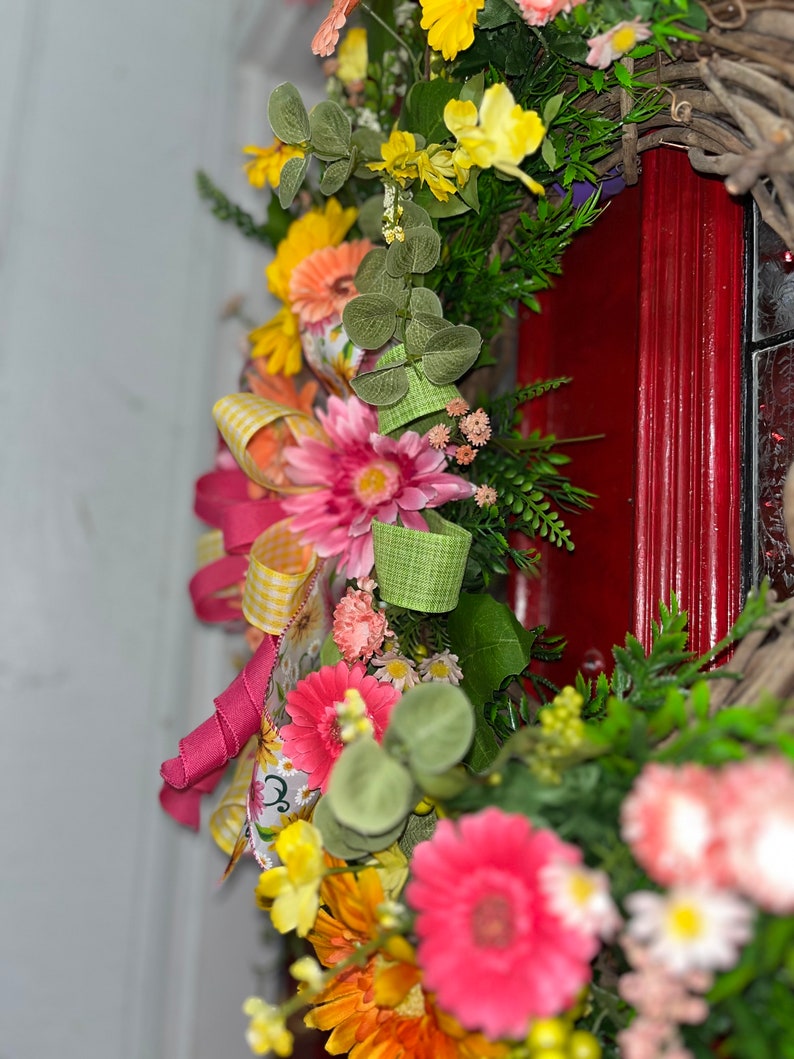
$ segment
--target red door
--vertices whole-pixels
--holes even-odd
[[[602,433],[603,439],[569,445],[572,480],[598,494],[592,511],[570,517],[576,551],[566,554],[544,544],[541,577],[514,583],[514,604],[526,625],[542,624],[568,638],[564,662],[545,671],[557,683],[569,682],[580,667],[589,676],[611,665],[611,647],[631,630],[646,644],[659,603],[675,591],[690,617],[691,645],[700,652],[722,637],[738,612],[741,592],[741,339],[743,284],[743,210],[718,182],[694,175],[683,152],[659,148],[644,155],[641,182],[612,199],[593,228],[578,237],[563,261],[564,276],[542,299],[543,313],[525,315],[520,332],[519,373],[522,382],[558,375],[572,376],[572,383],[528,407],[527,423],[567,439]]]

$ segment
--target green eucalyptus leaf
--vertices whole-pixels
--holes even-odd
[[[415,202],[423,208],[430,217],[439,218],[458,216],[469,211],[471,207],[460,195],[452,195],[445,201],[437,200],[428,187],[424,187],[415,193]]]
[[[366,128],[358,128],[353,133],[351,139],[351,144],[357,147],[362,157],[366,161],[376,161],[381,160],[381,147],[383,140],[381,134],[372,129]],[[373,177],[378,174],[372,173]]]
[[[397,321],[396,313],[397,309],[395,302],[385,295],[372,293],[360,295],[349,302],[343,310],[343,325],[348,336],[353,343],[363,349],[378,349],[393,336]]]
[[[410,228],[423,227],[432,227],[431,219],[427,211],[413,201],[406,201],[401,204],[403,211],[400,221],[402,227],[406,230]]]
[[[399,297],[406,290],[405,281],[401,278],[391,277],[386,270],[386,262],[387,250],[382,247],[376,247],[363,258],[357,270],[354,280],[356,290],[361,294],[376,293],[385,295],[393,299],[399,305]]]
[[[307,156],[300,158],[295,157],[288,160],[282,168],[278,190],[279,204],[285,209],[289,207],[304,181],[309,164],[310,158]]]
[[[327,196],[333,195],[337,191],[346,183],[355,167],[355,161],[353,155],[349,158],[344,158],[331,162],[327,165],[320,184],[320,191]]]
[[[411,314],[414,315],[421,313],[440,317],[443,315],[443,311],[440,300],[436,294],[428,288],[420,287],[415,287],[410,290],[409,306]]]
[[[357,220],[357,225],[364,236],[374,242],[383,242],[383,216],[384,198],[381,193],[366,200],[361,206]]]
[[[393,242],[387,251],[386,268],[390,275],[397,277],[415,273],[426,273],[432,270],[439,260],[441,243],[440,236],[431,226],[420,226],[406,229],[404,240]]]
[[[285,82],[275,88],[271,94],[268,104],[268,118],[275,135],[285,143],[294,145],[303,143],[309,140],[311,133],[309,117],[297,88],[289,82]]]
[[[395,403],[407,394],[409,389],[409,378],[404,365],[394,365],[359,374],[352,379],[350,383],[356,395],[369,404],[377,406],[387,406]]]
[[[413,315],[405,327],[405,345],[407,353],[413,357],[423,355],[431,337],[439,331],[449,329],[450,325],[442,317],[420,312]]]
[[[451,649],[457,656],[464,675],[461,686],[475,706],[480,706],[491,700],[495,691],[524,671],[530,662],[535,633],[524,628],[507,605],[499,602],[491,596],[461,593],[457,608],[448,615],[448,627]]]
[[[406,768],[391,757],[371,736],[361,736],[345,747],[333,766],[326,795],[330,809],[337,820],[344,826],[367,835],[381,835],[403,823],[415,803],[416,795],[414,781]]]
[[[391,735],[396,735],[403,745],[412,769],[432,775],[444,773],[462,760],[472,741],[475,725],[473,708],[468,698],[459,688],[447,683],[433,682],[418,685],[404,693],[393,709],[388,728]]]
[[[354,829],[346,827],[337,820],[326,797],[321,797],[315,806],[312,821],[321,833],[324,848],[332,855],[347,860],[359,860],[371,853],[382,852],[399,839],[405,828],[405,822],[401,821],[393,828],[381,834],[373,835],[366,835]]]
[[[437,774],[417,768],[412,769],[415,780],[424,795],[435,800],[444,801],[457,796],[470,785],[470,779],[465,769],[460,766],[456,766],[443,772]]]
[[[309,115],[310,128],[311,132],[310,141],[315,153],[322,159],[338,159],[349,155],[351,143],[351,122],[340,106],[331,100],[324,100],[313,107]]]
[[[459,97],[461,101],[472,101],[478,109],[483,98],[485,86],[484,73],[478,73],[467,80],[461,89]]]
[[[422,364],[427,379],[436,385],[443,385],[453,382],[466,372],[476,362],[482,343],[481,336],[477,330],[467,325],[458,325],[453,327],[448,326],[431,336],[427,344]]]

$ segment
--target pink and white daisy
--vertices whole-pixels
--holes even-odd
[[[728,864],[737,888],[764,910],[781,915],[794,914],[794,769],[789,761],[781,757],[764,757],[731,764],[724,768],[719,780],[720,814],[720,832],[724,842]]]
[[[417,957],[426,990],[435,992],[440,1006],[454,1016],[465,1028],[484,1032],[489,1038],[523,1038],[533,1018],[555,1016],[570,1006],[591,975],[590,962],[600,946],[594,934],[569,928],[553,911],[540,883],[540,872],[552,861],[578,862],[582,854],[549,831],[535,829],[527,818],[492,807],[457,820],[441,819],[432,838],[416,847],[411,866],[413,875],[405,893],[408,905],[416,912]]]
[[[292,723],[282,726],[281,733],[285,751],[298,769],[306,772],[309,788],[325,792],[332,767],[344,747],[337,704],[345,704],[347,691],[354,688],[363,700],[366,717],[372,724],[372,733],[377,741],[381,740],[393,706],[401,695],[391,685],[378,682],[375,678],[366,674],[365,668],[360,662],[349,668],[343,660],[335,666],[326,666],[308,675],[287,695],[286,708]]]
[[[283,502],[284,511],[293,516],[292,529],[304,542],[312,544],[321,557],[338,557],[340,570],[352,578],[369,575],[374,559],[371,525],[374,519],[392,525],[399,519],[407,529],[427,530],[427,524],[419,511],[472,496],[473,486],[445,470],[445,454],[431,450],[422,435],[408,430],[397,439],[377,434],[377,410],[354,397],[345,402],[333,395],[329,399],[327,412],[317,412],[328,440],[303,437],[285,453],[290,480],[313,491],[286,498]]]
[[[720,886],[729,882],[717,822],[717,792],[715,774],[700,765],[688,764],[678,767],[650,763],[644,768],[623,804],[621,812],[621,833],[635,858],[653,880],[662,885],[693,881]]]
[[[751,937],[754,911],[750,905],[732,892],[712,889],[704,886],[678,886],[663,894],[639,890],[627,896],[625,904],[631,915],[627,928],[628,936],[645,945],[652,960],[660,964],[673,974],[682,975],[692,971],[727,970],[736,964],[740,949]]]
[[[611,896],[608,877],[604,872],[590,869],[581,864],[567,861],[552,861],[539,874],[541,886],[551,909],[567,927],[593,934],[610,941],[623,923]]]
[[[380,670],[374,676],[380,681],[388,682],[400,692],[419,684],[419,679],[413,661],[393,651],[390,651],[380,656],[372,659],[372,664]]]
[[[441,682],[458,685],[463,677],[463,673],[458,664],[458,656],[448,651],[442,651],[434,654],[423,660],[419,666],[419,672],[421,676],[422,682]]]
[[[349,586],[346,593],[334,609],[332,634],[334,642],[345,660],[351,664],[359,660],[366,662],[381,648],[385,637],[389,634],[387,619],[381,611],[373,607],[373,596],[369,593]]]
[[[621,21],[604,33],[588,40],[589,51],[585,61],[589,65],[602,69],[607,69],[613,61],[631,50],[640,42],[647,40],[652,34],[649,24],[642,21],[639,16],[630,21]]]

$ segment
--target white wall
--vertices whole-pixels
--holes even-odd
[[[0,761],[0,1059],[210,1059],[246,1057],[240,1002],[258,984],[254,966],[272,958],[258,940],[263,923],[250,898],[257,873],[245,870],[220,894],[214,884],[224,862],[206,834],[196,839],[163,817],[157,803],[159,762],[175,752],[177,738],[211,711],[211,700],[233,676],[227,647],[218,632],[195,628],[185,591],[196,530],[190,511],[193,478],[208,465],[213,446],[211,401],[232,384],[240,363],[233,334],[217,326],[217,307],[238,288],[261,287],[262,256],[210,218],[193,191],[193,173],[200,165],[239,190],[240,143],[270,139],[263,117],[268,87],[309,69],[308,45],[319,11],[270,0],[0,0],[0,705],[3,721]]]

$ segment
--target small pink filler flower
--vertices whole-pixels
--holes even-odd
[[[406,891],[407,902],[416,913],[417,955],[426,989],[436,993],[439,1004],[468,1029],[481,1031],[491,1038],[523,1038],[533,1018],[555,1016],[571,1005],[591,975],[590,962],[600,946],[595,934],[569,927],[553,911],[539,876],[546,865],[560,861],[579,863],[581,852],[547,830],[535,829],[527,818],[491,807],[456,821],[441,819],[431,840],[417,845],[412,862],[412,879]]]
[[[446,470],[446,455],[430,449],[422,435],[408,430],[397,439],[377,434],[377,411],[355,397],[346,402],[332,395],[329,399],[327,412],[318,411],[318,416],[327,436],[327,442],[304,436],[285,453],[289,476],[295,484],[314,488],[312,492],[287,497],[283,502],[284,511],[293,516],[292,529],[304,542],[313,544],[320,557],[339,557],[339,570],[351,578],[367,576],[373,567],[372,520],[393,524],[399,519],[407,529],[427,530],[427,522],[418,512],[472,496],[474,486]]]
[[[367,674],[363,665],[358,663],[351,668],[341,660],[336,666],[326,666],[308,675],[287,696],[286,707],[292,722],[281,729],[284,750],[296,767],[307,773],[309,787],[325,792],[332,767],[343,748],[337,704],[345,702],[345,693],[351,688],[357,691],[364,703],[366,716],[372,724],[374,738],[380,743],[392,709],[401,694],[389,684],[381,683]]]

